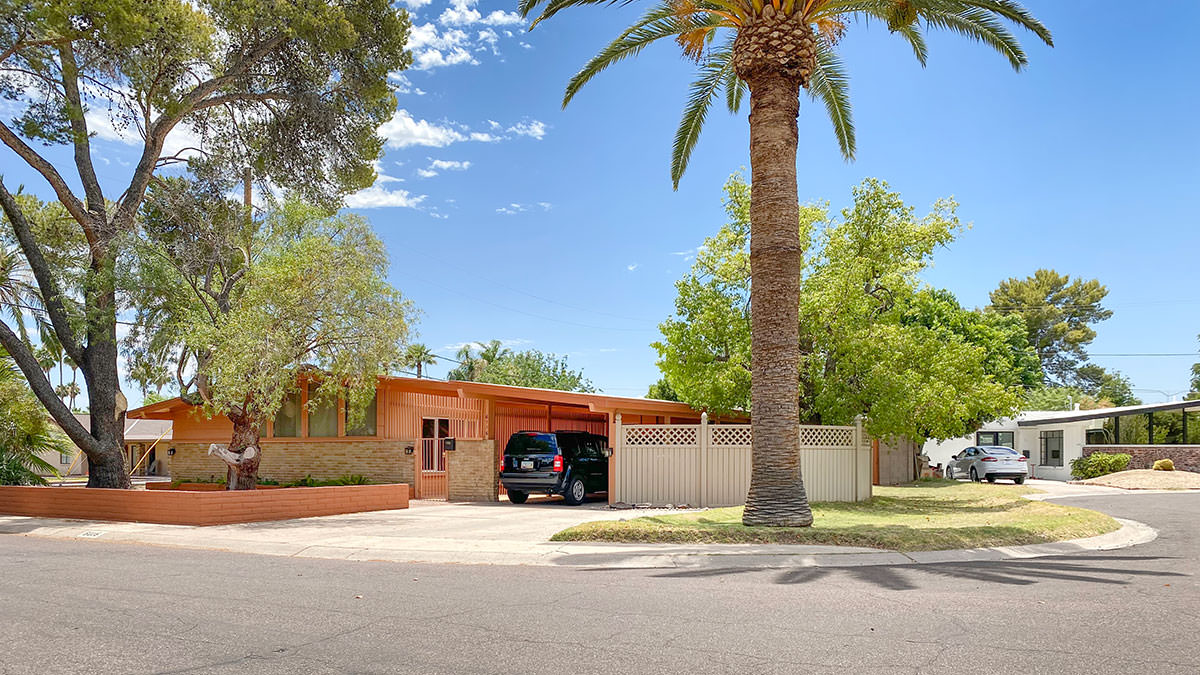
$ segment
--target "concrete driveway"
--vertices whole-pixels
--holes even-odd
[[[557,531],[588,521],[682,512],[677,510],[613,510],[601,499],[571,507],[558,500],[533,501],[518,506],[505,501],[494,503],[453,503],[413,500],[409,509],[359,513],[281,521],[202,527],[153,524],[0,516],[0,534],[23,534],[64,539],[76,539],[188,547],[261,554],[325,558],[416,562],[535,563],[558,552],[559,545],[547,541]]]

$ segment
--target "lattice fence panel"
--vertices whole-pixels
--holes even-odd
[[[855,445],[855,427],[809,426],[801,426],[800,433],[800,446],[805,447],[838,448],[842,447],[851,448]]]
[[[695,425],[683,425],[679,426],[667,425],[633,425],[624,427],[624,446],[698,446],[699,427]]]
[[[712,425],[709,427],[710,439],[710,444],[716,446],[748,446],[752,445],[752,438],[751,427],[748,425]]]

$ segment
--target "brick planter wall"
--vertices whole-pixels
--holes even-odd
[[[1152,469],[1154,461],[1161,459],[1171,459],[1174,463],[1175,469],[1196,472],[1200,472],[1200,446],[1172,446],[1168,445],[1150,446],[1085,446],[1082,452],[1085,457],[1097,452],[1113,454],[1122,453],[1131,455],[1130,469]]]
[[[448,489],[448,499],[452,501],[498,501],[498,459],[494,440],[457,440],[455,451],[446,453]]]
[[[260,445],[263,453],[258,476],[284,482],[299,479],[309,474],[318,479],[336,478],[348,474],[362,474],[375,483],[413,483],[413,457],[404,454],[404,447],[414,443],[410,441],[366,439],[359,440],[325,439],[308,439],[303,441],[265,441]],[[210,443],[177,443],[175,455],[170,457],[170,475],[173,480],[219,478],[226,476],[226,466],[221,460],[207,454]]]
[[[387,485],[341,486],[245,491],[120,490],[115,489],[0,486],[0,514],[40,517],[137,522],[201,526],[279,520],[359,512],[408,508],[409,489],[404,483]]]

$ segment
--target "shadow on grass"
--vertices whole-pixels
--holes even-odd
[[[771,574],[775,584],[792,585],[846,579],[868,583],[882,589],[898,591],[927,590],[944,587],[947,580],[1006,586],[1027,586],[1046,581],[1064,581],[1089,584],[1126,585],[1139,578],[1164,579],[1191,576],[1181,572],[1149,570],[1137,567],[1120,567],[1109,564],[1114,562],[1143,563],[1177,559],[1163,556],[1108,556],[1101,558],[1082,556],[1054,556],[1044,558],[1016,560],[846,567],[818,567],[783,570],[736,568],[707,568],[676,570],[651,575],[656,577],[680,579],[757,574]]]

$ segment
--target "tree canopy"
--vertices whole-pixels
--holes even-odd
[[[962,308],[950,293],[921,287],[917,277],[939,247],[949,244],[960,227],[952,200],[939,201],[929,215],[921,217],[882,181],[869,179],[853,190],[854,204],[834,219],[823,205],[802,207],[799,229],[810,250],[802,273],[800,311],[802,352],[799,407],[809,422],[842,424],[863,413],[873,433],[905,435],[915,439],[961,436],[980,421],[1015,412],[1019,388],[1040,378],[1037,362],[1024,340],[1024,328],[1019,317],[992,317]],[[706,240],[690,273],[677,283],[676,316],[660,325],[664,339],[655,343],[665,380],[685,402],[718,413],[749,408],[750,324],[748,230],[749,186],[738,175],[727,181],[725,206],[729,221],[715,236]]]
[[[52,246],[22,202],[0,179],[0,205],[38,288],[44,319],[87,383],[92,429],[84,430],[44,376],[19,332],[0,319],[0,343],[10,352],[40,401],[74,442],[88,454],[90,486],[129,487],[122,446],[125,399],[118,380],[116,318],[121,302],[115,280],[125,239],[134,233],[145,193],[163,167],[184,163],[197,178],[226,187],[249,171],[257,181],[327,208],[339,205],[344,195],[371,185],[382,144],[376,130],[396,109],[388,75],[406,67],[412,58],[404,49],[409,29],[408,15],[387,0],[243,2],[220,0],[93,0],[0,1],[0,94],[14,113],[11,125],[0,121],[0,142],[44,180],[68,217],[74,235],[86,241],[80,283],[65,283],[51,258]],[[93,160],[92,138],[99,133],[129,141],[139,150],[130,174],[108,197]],[[36,145],[65,146],[69,152],[37,150]]]
[[[1002,282],[990,295],[990,305],[985,309],[1000,314],[1021,316],[1025,323],[1028,341],[1037,354],[1048,382],[1062,386],[1074,384],[1077,370],[1087,359],[1086,348],[1097,336],[1092,326],[1111,317],[1112,313],[1101,305],[1108,291],[1098,280],[1071,279],[1052,270],[1040,269],[1025,279],[1011,278]]]
[[[596,391],[591,381],[584,376],[581,370],[574,370],[569,366],[567,357],[534,350],[514,352],[506,347],[497,339],[486,343],[472,343],[465,345],[458,355],[461,364],[449,373],[448,379],[578,392],[592,392]]]
[[[242,208],[228,200],[193,192],[190,183],[178,179],[155,191],[145,208],[144,236],[138,247],[138,264],[130,273],[139,281],[137,323],[124,344],[132,362],[173,374],[182,395],[201,401],[208,415],[227,415],[238,428],[254,429],[250,443],[257,445],[257,429],[276,414],[288,396],[306,379],[312,404],[335,402],[342,396],[357,417],[375,394],[377,377],[402,358],[414,312],[411,304],[386,282],[388,259],[384,246],[363,218],[352,215],[328,215],[324,210],[296,202],[287,202],[260,221],[247,219]]]

